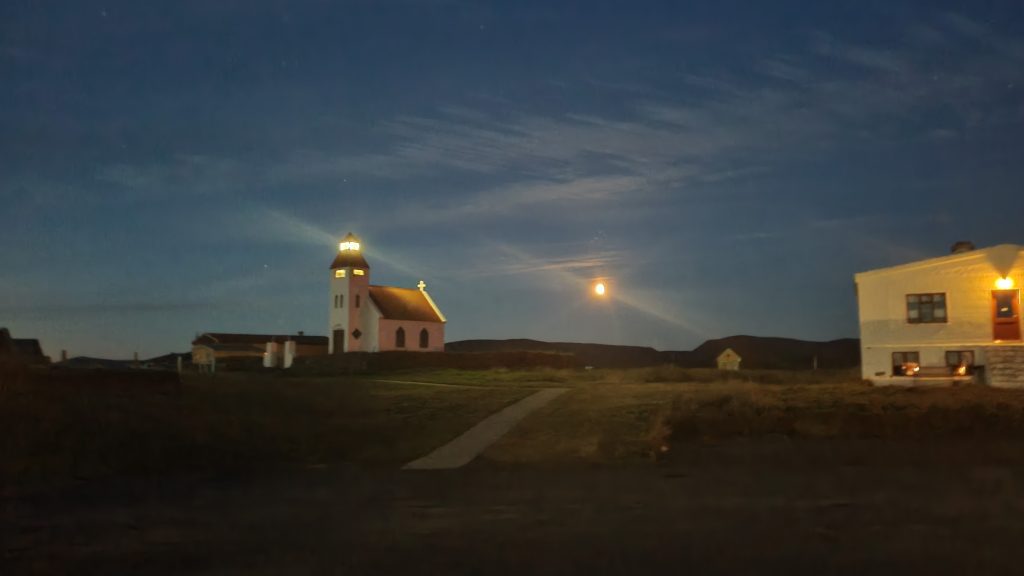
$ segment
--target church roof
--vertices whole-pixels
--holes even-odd
[[[349,232],[342,240],[339,246],[339,250],[331,266],[331,270],[343,268],[358,268],[369,269],[369,265],[362,255],[361,246],[361,242],[357,236]]]
[[[348,250],[338,252],[336,257],[331,265],[331,269],[350,268],[358,268],[369,269],[370,267],[360,251]]]
[[[381,313],[384,319],[435,322],[444,322],[423,291],[416,289],[410,289],[387,286],[377,286],[371,285],[369,289],[370,297]]]

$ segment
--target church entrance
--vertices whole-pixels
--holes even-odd
[[[344,351],[344,340],[346,336],[344,329],[337,329],[333,331],[333,354],[342,354]]]

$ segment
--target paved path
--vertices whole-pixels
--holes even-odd
[[[405,465],[404,469],[430,470],[459,468],[469,463],[485,449],[506,434],[516,424],[533,411],[545,405],[568,390],[567,388],[552,388],[542,390],[486,418],[452,441],[429,454]]]

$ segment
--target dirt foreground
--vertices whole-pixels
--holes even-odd
[[[4,574],[374,574],[421,573],[452,574],[686,573],[909,574],[1019,574],[1019,545],[1024,539],[1024,457],[1013,442],[818,440],[791,441],[781,437],[711,443],[696,441],[674,447],[666,462],[613,467],[507,465],[484,460],[455,471],[414,471],[346,466],[245,477],[124,478],[93,481],[56,492],[5,496],[0,513]]]

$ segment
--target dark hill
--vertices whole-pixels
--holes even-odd
[[[521,351],[572,354],[584,365],[614,368],[624,368],[656,365],[667,361],[662,359],[663,353],[649,347],[626,346],[597,344],[548,342],[526,339],[513,339],[509,340],[469,340],[446,343],[445,352],[477,353],[488,352],[514,352]]]
[[[859,339],[842,339],[826,342],[815,342],[784,338],[747,336],[741,335],[707,341],[692,351],[660,351],[647,347],[579,343],[549,342],[525,339],[497,340],[469,340],[446,343],[446,352],[513,352],[518,351],[551,352],[573,354],[582,364],[610,368],[624,368],[671,364],[687,367],[716,367],[716,357],[727,348],[731,348],[742,357],[742,367],[753,369],[812,369],[815,356],[821,369],[853,368],[859,365]]]
[[[717,356],[729,347],[742,357],[742,368],[763,369],[811,369],[817,356],[817,367],[825,369],[853,368],[859,365],[859,340],[850,338],[821,342],[805,341],[796,339],[739,335],[725,338],[706,341],[690,353],[684,366],[715,366]]]

